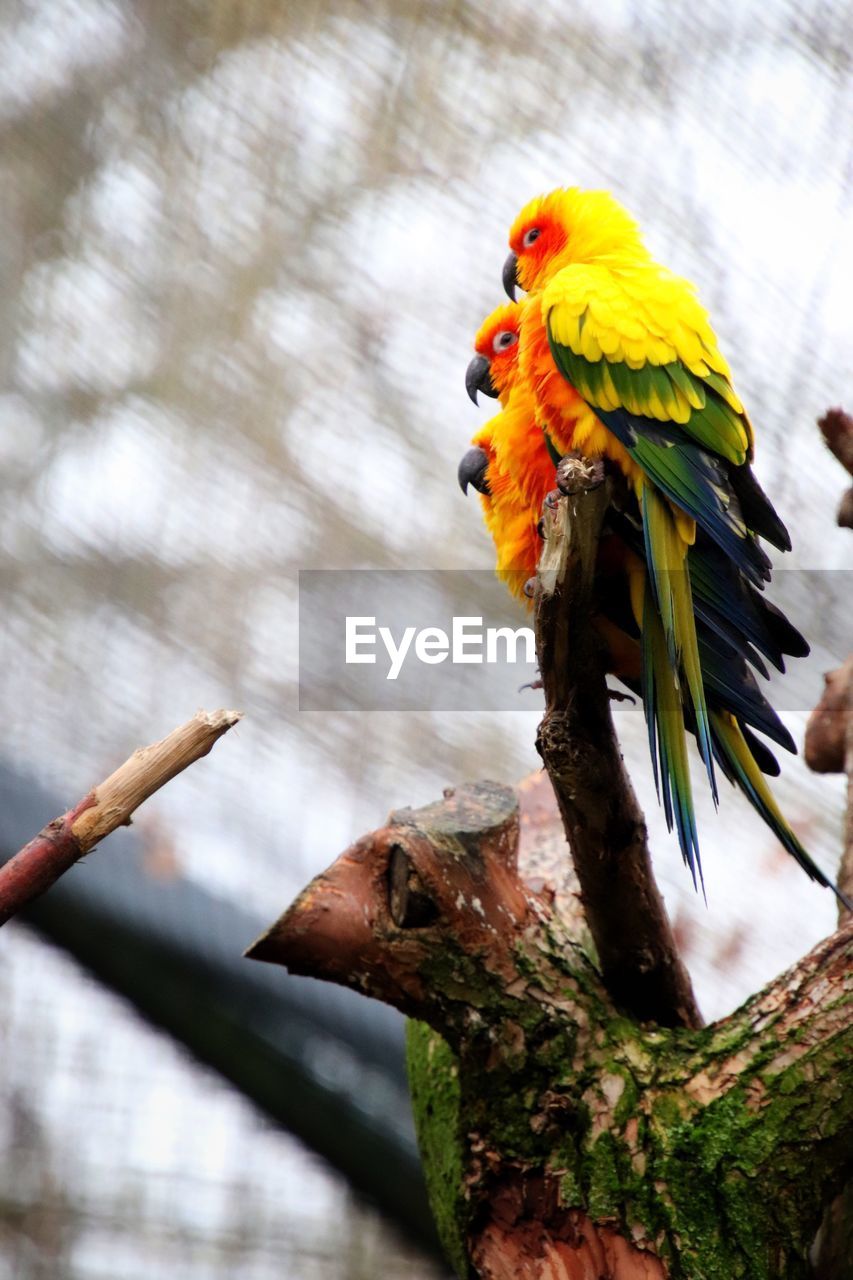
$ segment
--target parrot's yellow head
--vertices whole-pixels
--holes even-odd
[[[547,195],[535,197],[520,212],[512,226],[509,238],[511,252],[504,266],[504,284],[510,297],[514,297],[514,288],[517,284],[528,293],[542,289],[557,271],[570,264],[586,264],[603,261],[611,263],[647,255],[636,222],[609,192],[559,187]]]
[[[476,403],[476,393],[481,391],[488,395],[496,396],[504,403],[515,381],[518,368],[518,347],[522,308],[520,303],[512,302],[498,307],[485,319],[475,337],[475,349],[477,353],[470,363],[466,375],[466,386],[471,397]]]

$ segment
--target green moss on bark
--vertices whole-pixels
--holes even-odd
[[[421,1024],[409,1024],[409,1062],[418,1131],[440,1235],[459,1276],[467,1277],[465,1236],[479,1197],[488,1197],[488,1185],[474,1186],[470,1204],[463,1179],[471,1132],[512,1166],[559,1176],[563,1205],[582,1207],[595,1220],[620,1224],[625,1233],[649,1242],[666,1262],[673,1280],[796,1280],[808,1274],[808,1247],[829,1188],[822,1170],[823,1152],[848,1131],[851,1102],[830,1081],[813,1090],[814,1065],[809,1055],[769,1075],[769,1067],[781,1046],[768,1043],[745,1078],[706,1103],[683,1089],[685,1060],[693,1072],[714,1066],[746,1042],[735,1032],[650,1033],[601,1008],[582,1063],[576,1062],[577,1028],[519,1014],[519,1000],[508,997],[506,1022],[491,1022],[466,1044],[461,1062],[438,1035]],[[812,1150],[795,1135],[813,1134]],[[520,1035],[527,1041],[524,1053],[516,1047]],[[779,1189],[790,1178],[790,1196]]]
[[[466,1207],[462,1192],[464,1168],[462,1138],[460,1131],[460,1089],[457,1057],[444,1039],[424,1023],[409,1019],[406,1031],[407,1064],[414,1116],[430,1201],[440,1241],[457,1275],[464,1280],[470,1275],[465,1243],[467,1219]]]
[[[671,1280],[798,1280],[808,1275],[808,1253],[824,1207],[852,1170],[853,1090],[849,1089],[850,1019],[844,1012],[850,980],[850,944],[831,942],[719,1025],[700,1030],[665,1029],[634,1023],[615,1010],[595,970],[574,945],[553,952],[541,936],[523,939],[512,954],[514,980],[460,958],[454,943],[421,966],[432,987],[445,995],[446,1032],[459,1054],[421,1023],[409,1026],[409,1061],[417,1127],[439,1233],[459,1277],[469,1277],[467,1254],[498,1196],[513,1187],[524,1205],[525,1188],[549,1185],[551,1213],[575,1208],[661,1258]]]

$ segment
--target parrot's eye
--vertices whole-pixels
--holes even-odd
[[[496,354],[506,350],[518,341],[518,335],[512,331],[502,331],[495,336],[493,343],[493,349]]]
[[[522,242],[524,248],[530,248],[539,237],[541,233],[541,228],[537,227],[531,227],[524,235]]]

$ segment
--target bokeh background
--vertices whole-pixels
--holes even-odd
[[[466,400],[463,379],[474,329],[499,300],[507,224],[530,194],[565,183],[612,188],[639,217],[658,256],[698,282],[759,432],[758,472],[795,534],[779,593],[815,645],[780,704],[798,739],[826,669],[850,648],[849,535],[833,526],[842,475],[819,441],[813,420],[832,403],[853,401],[849,288],[853,273],[853,9],[839,1],[718,0],[696,7],[609,0],[430,3],[426,0],[118,2],[111,0],[4,0],[0,8],[0,526],[2,755],[70,803],[141,743],[156,739],[200,706],[240,706],[247,719],[210,757],[152,801],[137,823],[154,861],[271,920],[314,872],[395,806],[429,801],[449,782],[485,776],[511,782],[535,767],[536,693],[520,694],[515,712],[299,712],[296,574],[303,568],[485,569],[492,557],[476,506],[456,489],[456,461],[485,415]],[[0,935],[0,1143],[0,1277],[440,1276],[319,1161],[19,923]],[[652,822],[656,864],[709,1016],[722,1013],[825,933],[834,921],[831,897],[808,884],[737,795],[725,791],[719,814],[700,806],[708,907],[695,897],[656,812],[639,708],[617,710],[627,760]],[[841,782],[811,776],[799,760],[786,762],[779,793],[795,826],[828,870],[839,853]]]

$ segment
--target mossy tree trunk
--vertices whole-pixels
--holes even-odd
[[[607,992],[569,895],[535,892],[517,870],[519,815],[515,793],[492,784],[476,784],[420,811],[394,813],[388,826],[360,841],[313,883],[251,953],[374,994],[419,1019],[410,1030],[410,1064],[416,1114],[433,1205],[444,1244],[460,1276],[544,1276],[778,1278],[808,1276],[808,1253],[824,1208],[853,1170],[853,925],[846,926],[727,1019],[703,1029],[656,1027],[625,1016]],[[522,834],[522,858],[528,881],[542,884],[541,844],[529,854]],[[536,788],[522,790],[521,829],[534,828],[529,807],[543,802]]]
[[[438,1230],[459,1276],[492,1280],[738,1280],[793,1280],[810,1275],[810,1251],[823,1214],[853,1173],[853,920],[726,1019],[704,1028],[652,876],[643,823],[615,743],[605,682],[589,635],[590,561],[606,499],[595,476],[576,487],[562,474],[564,496],[552,506],[540,579],[537,627],[547,708],[539,739],[547,772],[513,790],[485,782],[450,791],[436,805],[393,813],[386,826],[357,842],[308,888],[248,954],[375,995],[410,1015],[409,1064],[417,1126]]]

